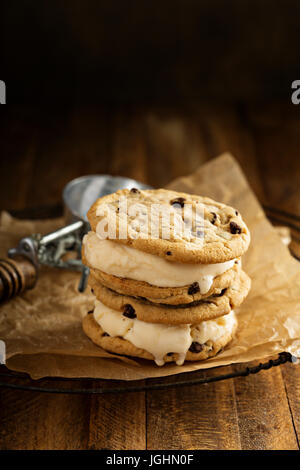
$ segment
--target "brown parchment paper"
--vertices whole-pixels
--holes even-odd
[[[80,377],[133,380],[162,376],[266,358],[280,352],[287,351],[300,358],[300,263],[293,258],[275,230],[267,219],[239,166],[231,155],[224,154],[201,167],[190,176],[179,178],[167,187],[174,189],[208,196],[237,208],[250,228],[252,240],[249,250],[243,258],[243,267],[252,279],[252,288],[247,299],[238,310],[239,327],[236,337],[228,347],[216,357],[203,362],[187,363],[181,367],[170,364],[160,367],[149,361],[117,356],[106,352],[92,343],[82,332],[81,319],[93,305],[92,295],[88,291],[80,295],[77,290],[79,274],[50,268],[41,270],[38,282],[34,289],[0,306],[0,338],[6,342],[7,366],[12,369],[29,373],[34,379],[47,376]],[[0,256],[4,256],[9,248],[16,245],[20,237],[36,232],[46,233],[63,225],[63,220],[34,221],[22,221],[14,219],[7,213],[2,213],[0,221]]]

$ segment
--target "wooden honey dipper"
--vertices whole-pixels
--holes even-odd
[[[32,289],[35,285],[38,277],[38,271],[34,264],[26,258],[20,255],[13,259],[9,258],[4,259],[0,259],[0,302],[6,301],[28,289]]]

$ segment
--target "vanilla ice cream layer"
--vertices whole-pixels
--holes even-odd
[[[150,323],[144,322],[137,319],[130,319],[126,317],[120,312],[112,309],[96,299],[95,304],[94,317],[96,321],[101,327],[103,331],[107,333],[112,337],[121,337],[129,341],[137,347],[145,350],[154,356],[155,363],[160,366],[164,364],[164,356],[170,352],[180,354],[176,365],[183,365],[187,352],[194,341],[204,345],[208,340],[216,341],[224,335],[232,332],[236,324],[236,317],[233,311],[226,315],[214,320],[205,321],[197,325],[170,325]]]
[[[144,281],[155,286],[162,287],[179,287],[198,282],[200,287],[200,292],[203,294],[207,293],[211,287],[214,278],[233,267],[235,260],[231,260],[223,263],[209,264],[187,264],[168,261],[158,256],[144,252],[117,242],[106,239],[102,239],[94,232],[89,232],[83,240],[85,255],[89,265],[108,274],[123,278],[127,278],[139,281]]]

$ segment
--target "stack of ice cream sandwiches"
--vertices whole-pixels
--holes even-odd
[[[95,344],[112,353],[154,360],[159,367],[168,361],[181,365],[186,361],[200,361],[215,355],[232,340],[238,325],[238,308],[248,294],[251,282],[241,266],[241,256],[247,251],[250,241],[249,230],[237,210],[209,198],[161,189],[155,190],[139,190],[134,188],[122,190],[99,199],[93,204],[88,213],[91,230],[83,239],[82,255],[83,263],[90,267],[89,285],[95,297],[95,308],[83,318],[83,330]]]

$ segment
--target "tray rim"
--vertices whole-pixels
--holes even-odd
[[[204,384],[257,374],[263,370],[267,370],[279,366],[288,362],[295,363],[291,354],[287,352],[282,352],[277,355],[276,359],[270,359],[265,362],[261,362],[257,365],[252,365],[255,361],[250,362],[239,370],[233,371],[226,374],[215,375],[210,377],[201,377],[189,380],[180,380],[182,374],[177,374],[156,378],[148,378],[129,382],[124,380],[96,378],[89,377],[77,378],[51,377],[44,377],[40,379],[32,379],[28,374],[12,371],[7,368],[8,372],[0,372],[0,388],[14,389],[14,390],[61,394],[85,394],[83,395],[135,392],[149,391],[165,389]],[[142,381],[147,383],[144,385],[132,385],[110,388],[73,388],[71,389],[63,387],[54,388],[45,386],[38,386],[38,383],[46,380],[56,382],[74,382],[78,381],[99,382],[104,382],[108,383],[117,382],[128,384]],[[240,365],[241,363],[225,365],[206,369],[202,369],[198,371],[187,372],[183,373],[189,375],[192,373],[198,375],[221,368],[227,369],[235,365]],[[31,383],[27,385],[1,381],[2,377],[10,379],[27,380]],[[180,378],[173,382],[165,382],[170,377]],[[157,383],[151,383],[154,381],[160,381]]]

